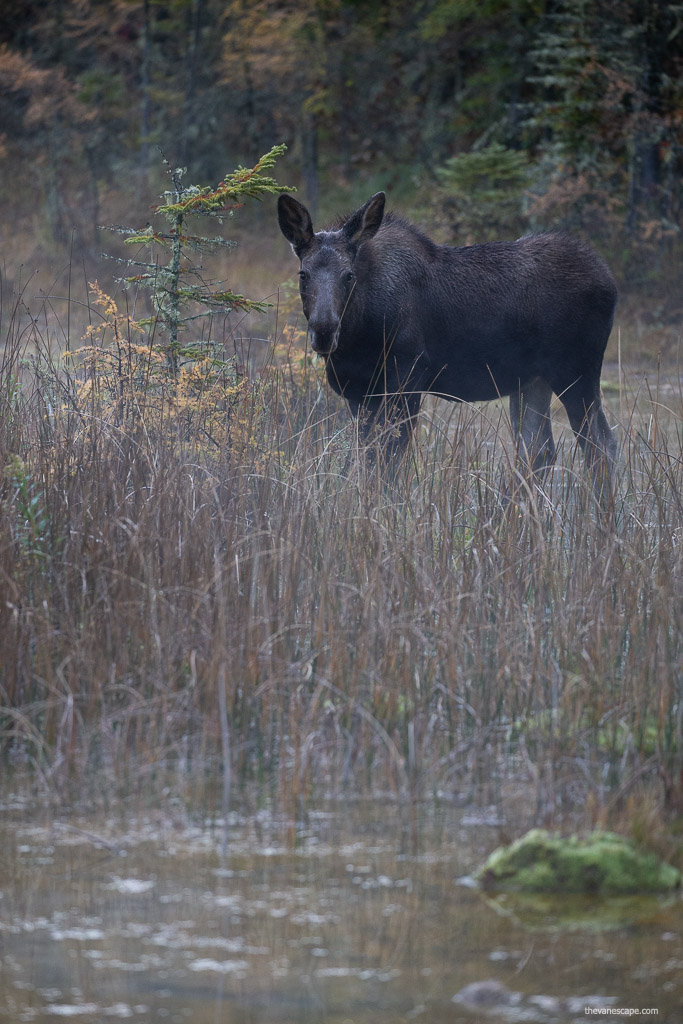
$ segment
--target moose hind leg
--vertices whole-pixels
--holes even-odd
[[[616,460],[617,442],[607,420],[601,401],[599,382],[590,392],[582,391],[577,384],[561,395],[573,431],[584,453],[586,464],[590,473],[595,494],[598,499],[606,496],[611,493],[611,481]]]
[[[555,453],[555,446],[552,433],[550,407],[552,392],[551,386],[539,377],[510,394],[510,414],[512,426],[517,445],[517,456],[518,464],[528,468],[534,473],[540,474],[552,463]]]

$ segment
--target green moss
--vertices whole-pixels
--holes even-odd
[[[624,837],[608,832],[595,832],[585,839],[574,837],[564,838],[536,828],[510,846],[495,850],[474,877],[485,889],[505,889],[524,892],[584,893],[617,894],[670,891],[680,886],[682,877],[676,869],[660,861],[654,853],[637,848]]]

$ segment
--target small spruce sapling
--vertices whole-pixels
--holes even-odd
[[[138,323],[148,327],[154,336],[158,330],[164,336],[163,345],[171,375],[176,379],[182,362],[214,358],[211,340],[185,340],[184,332],[191,321],[218,313],[226,314],[234,310],[264,311],[269,304],[248,299],[230,290],[220,290],[202,279],[202,267],[195,262],[197,255],[211,254],[220,248],[232,248],[236,243],[220,237],[208,237],[187,233],[186,222],[192,217],[207,217],[221,220],[243,205],[246,198],[259,200],[265,195],[294,191],[263,172],[270,170],[287,148],[282,144],[273,147],[251,168],[239,167],[227,176],[214,188],[183,184],[184,168],[168,169],[173,186],[163,194],[163,202],[154,208],[154,214],[164,216],[168,224],[167,230],[156,230],[151,224],[141,231],[124,228],[111,229],[127,236],[126,245],[150,245],[150,256],[147,262],[132,259],[118,260],[131,269],[138,268],[138,272],[123,279],[126,285],[136,284],[150,289],[152,297],[152,316]]]

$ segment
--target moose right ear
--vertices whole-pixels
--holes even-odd
[[[310,215],[307,209],[297,200],[286,194],[281,194],[278,200],[278,217],[280,229],[291,245],[296,255],[299,256],[301,252],[309,243],[313,237],[314,232]]]
[[[344,223],[343,231],[347,238],[354,246],[359,247],[365,242],[374,237],[382,223],[386,197],[384,192],[379,192],[374,195]]]

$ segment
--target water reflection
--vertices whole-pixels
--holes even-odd
[[[425,826],[420,857],[402,855],[400,823],[390,807],[333,810],[312,817],[293,851],[282,842],[289,826],[264,813],[249,821],[233,820],[228,857],[220,861],[220,835],[213,825],[178,829],[145,821],[54,822],[44,825],[28,824],[22,811],[5,811],[0,829],[0,1020],[49,1022],[67,1016],[87,1024],[116,1019],[180,1022],[307,1022],[378,1024],[400,1021],[569,1021],[590,1019],[606,1008],[657,1008],[659,1021],[680,1024],[683,990],[680,899],[630,901],[607,916],[599,906],[553,900],[534,904],[530,918],[512,898],[492,900],[455,881],[474,868],[497,842],[495,826],[453,810],[439,821],[438,837]]]

